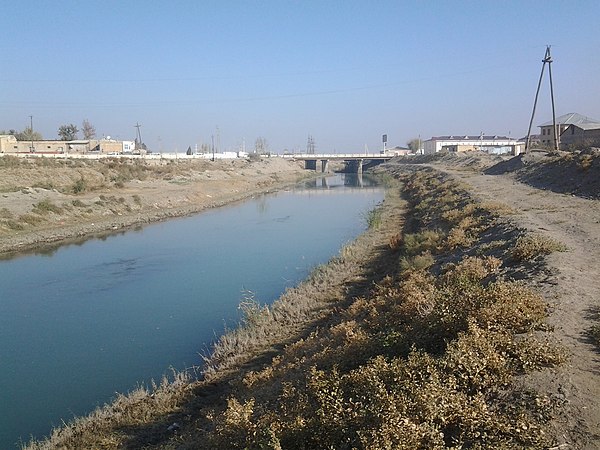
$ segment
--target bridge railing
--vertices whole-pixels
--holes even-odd
[[[342,154],[338,153],[334,154],[316,154],[299,153],[295,154],[289,154],[277,155],[283,158],[296,159],[361,159],[389,159],[392,157],[389,155],[385,155],[378,153],[370,153],[356,154],[358,153]]]

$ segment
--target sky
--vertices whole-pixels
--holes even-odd
[[[309,135],[314,139],[317,153],[355,153],[381,150],[383,133],[388,135],[387,147],[404,146],[412,138],[428,139],[438,135],[501,135],[520,138],[526,135],[546,46],[551,44],[552,72],[557,116],[573,111],[600,120],[600,4],[599,0],[487,1],[337,1],[317,0],[291,1],[85,0],[0,0],[3,19],[0,31],[0,130],[23,129],[30,124],[47,139],[57,139],[59,126],[72,123],[80,127],[85,118],[94,126],[98,135],[133,141],[139,122],[142,139],[151,151],[181,151],[214,142],[219,151],[252,150],[257,138],[264,138],[273,153],[306,151]],[[548,73],[546,69],[533,126],[552,119]]]

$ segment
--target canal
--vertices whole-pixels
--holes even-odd
[[[366,228],[366,213],[384,198],[384,189],[368,178],[342,174],[303,183],[294,188],[191,216],[150,225],[134,231],[60,247],[51,252],[23,255],[0,263],[0,448],[18,448],[17,442],[46,436],[52,427],[88,412],[114,398],[116,392],[127,392],[138,384],[160,379],[171,368],[180,370],[201,365],[200,353],[207,352],[215,338],[239,319],[238,305],[245,291],[251,291],[261,303],[271,303],[285,290],[305,278],[312,268],[325,262]]]

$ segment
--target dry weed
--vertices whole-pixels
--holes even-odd
[[[540,256],[547,255],[557,251],[566,251],[566,246],[563,244],[547,236],[536,233],[523,236],[518,239],[512,251],[512,257],[518,261],[523,261],[532,260]]]

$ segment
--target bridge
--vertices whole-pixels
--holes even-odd
[[[318,162],[321,161],[321,171],[324,173],[328,172],[329,161],[344,161],[348,167],[354,172],[362,174],[364,165],[373,166],[389,160],[394,156],[377,153],[351,154],[312,154],[304,153],[302,154],[285,154],[280,156],[287,159],[301,160],[305,162],[305,168],[311,170],[317,170]]]

